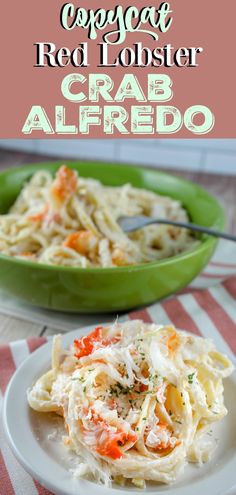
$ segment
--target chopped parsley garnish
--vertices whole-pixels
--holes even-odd
[[[195,372],[193,372],[193,373],[188,375],[188,383],[191,384],[193,383],[193,378],[195,374]]]
[[[116,383],[116,384],[111,386],[110,389],[110,395],[115,395],[117,397],[121,394],[122,394],[126,395],[130,393],[133,388],[133,386],[129,387],[125,387],[120,384],[121,383]]]
[[[77,380],[81,382],[82,384],[86,379],[83,377],[73,377],[72,379],[73,381]]]
[[[154,381],[156,377],[157,379],[158,377],[158,375],[156,374],[151,375],[149,377],[149,381]]]

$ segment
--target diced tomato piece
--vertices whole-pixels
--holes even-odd
[[[120,340],[120,336],[116,336],[113,338],[109,339],[103,338],[103,327],[96,327],[94,331],[92,332],[87,336],[82,337],[80,340],[74,340],[75,354],[74,354],[77,359],[81,358],[81,357],[90,355],[93,351],[95,346],[95,344],[99,342],[102,346],[107,346]],[[105,361],[100,360],[103,362]]]
[[[93,447],[96,451],[98,453],[103,456],[106,456],[113,459],[117,459],[121,458],[123,454],[120,447],[125,445],[128,441],[133,444],[137,441],[137,435],[134,433],[127,433],[122,430],[118,430],[115,432],[110,428],[109,424],[92,409],[90,411],[92,416],[90,426],[88,429],[83,429],[85,441],[86,441],[86,434],[93,432],[94,434],[94,443]],[[90,447],[91,445],[91,435],[90,438]]]
[[[72,249],[85,256],[92,252],[96,250],[97,243],[97,239],[90,230],[82,230],[81,231],[75,232],[68,235],[64,242],[64,246]]]
[[[49,206],[46,202],[42,211],[42,212],[33,215],[29,215],[27,218],[28,220],[33,221],[43,221],[45,217],[48,212],[49,208]]]
[[[143,392],[148,390],[148,385],[146,385],[142,383],[140,385],[140,391]]]
[[[122,457],[122,453],[117,444],[119,440],[118,439],[114,439],[110,442],[104,442],[104,444],[103,445],[96,448],[96,450],[100,455],[109,457],[113,459],[118,459]]]
[[[77,187],[77,183],[78,179],[76,171],[71,169],[65,165],[62,165],[57,172],[56,177],[52,185],[51,190],[52,195],[55,199],[62,200],[66,199],[67,198],[76,191]]]
[[[136,435],[131,435],[126,433],[122,431],[118,431],[117,433],[108,433],[107,437],[102,444],[102,445],[97,446],[96,451],[100,454],[109,457],[113,459],[118,459],[122,457],[123,456],[122,452],[119,447],[124,446],[128,441],[132,441],[135,442],[137,438]]]
[[[175,352],[179,345],[179,339],[178,335],[174,330],[173,332],[169,338],[167,342],[167,345],[169,353],[171,353]]]
[[[75,339],[74,342],[74,346],[76,351],[75,353],[75,357],[79,359],[80,358],[84,356],[86,356],[92,353],[94,348],[94,344],[97,342],[101,341],[102,337],[102,327],[96,327],[94,331],[92,332],[87,336],[82,337],[80,340]]]

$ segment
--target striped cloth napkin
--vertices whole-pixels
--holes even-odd
[[[176,327],[185,329],[195,334],[212,338],[221,351],[233,359],[236,351],[236,276],[232,276],[221,283],[210,288],[202,289],[185,289],[182,293],[175,297],[141,310],[135,311],[123,318],[128,319],[142,319],[146,322],[154,322],[163,323],[172,322]],[[27,474],[14,457],[5,441],[1,425],[0,432],[0,495],[49,495],[49,492]],[[15,370],[28,355],[48,340],[44,338],[31,338],[31,339],[19,341],[0,347],[0,403],[2,403],[4,393],[8,382]]]

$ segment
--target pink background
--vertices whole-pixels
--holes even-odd
[[[102,71],[110,75],[116,82],[115,87],[127,71],[137,75],[144,88],[147,74],[156,72],[169,74],[173,81],[174,97],[168,104],[178,107],[182,113],[190,106],[199,104],[208,106],[213,112],[216,120],[214,129],[209,133],[199,137],[214,138],[236,138],[235,117],[236,113],[234,52],[233,51],[233,37],[236,8],[236,0],[229,0],[224,4],[216,4],[215,0],[175,0],[169,1],[174,12],[172,26],[166,34],[160,34],[160,40],[154,41],[146,34],[132,33],[128,35],[124,46],[132,46],[133,42],[141,41],[152,49],[170,43],[177,48],[183,46],[202,46],[205,51],[199,57],[200,66],[196,68],[124,68],[111,68],[97,69],[97,52],[92,45],[102,41],[101,36],[95,41],[89,41],[90,67],[77,69],[71,66],[64,68],[34,68],[35,58],[35,48],[32,43],[42,41],[55,43],[58,47],[66,46],[72,49],[82,42],[87,42],[87,30],[77,29],[68,32],[62,29],[59,22],[60,9],[64,2],[60,0],[43,0],[36,2],[25,0],[14,2],[10,0],[1,5],[2,24],[0,33],[2,51],[1,64],[1,107],[0,138],[61,138],[61,135],[46,135],[40,131],[34,131],[30,136],[25,136],[20,132],[32,105],[40,105],[44,107],[54,127],[54,105],[64,105],[67,110],[68,124],[77,124],[78,105],[67,101],[62,95],[60,89],[62,80],[67,74],[78,71],[86,76],[89,73]],[[100,127],[92,126],[89,136],[83,135],[83,138],[111,137],[103,134]],[[195,136],[184,128],[177,133],[160,137],[190,138]],[[129,5],[125,1],[103,1],[103,8],[113,8],[118,4]],[[140,104],[134,101],[126,101],[120,104],[129,110],[130,106]],[[142,136],[132,135],[121,135],[117,133],[113,137],[137,138]],[[93,0],[89,1],[89,8],[98,9],[98,3]],[[74,2],[77,7],[81,6],[88,7],[88,2],[84,1]],[[142,6],[154,4],[157,8],[161,2],[153,3],[143,0]],[[149,138],[158,137],[158,134],[143,136]],[[87,100],[83,105],[94,105]],[[67,136],[74,139],[80,135]],[[136,1],[136,5],[140,7],[140,3]]]

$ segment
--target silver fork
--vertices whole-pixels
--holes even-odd
[[[189,229],[189,230],[204,233],[216,237],[222,238],[236,242],[236,236],[229,234],[210,228],[205,227],[192,223],[183,222],[170,220],[161,218],[160,219],[143,216],[123,216],[118,219],[118,223],[123,231],[127,233],[135,231],[140,229],[146,226],[154,224],[161,224],[174,226]]]

